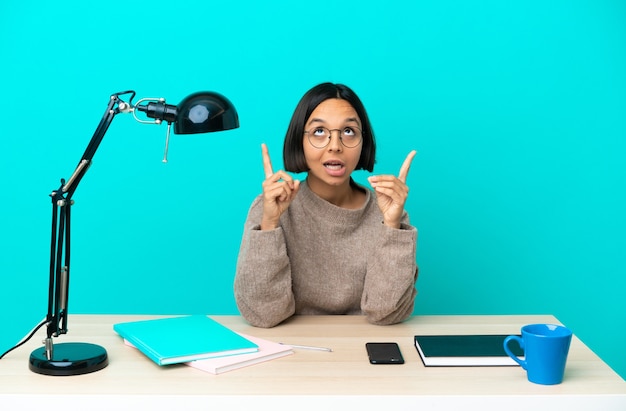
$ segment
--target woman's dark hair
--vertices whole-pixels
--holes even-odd
[[[303,141],[306,122],[317,106],[326,100],[335,98],[345,100],[352,105],[361,121],[362,133],[362,152],[355,170],[364,169],[372,173],[374,167],[376,146],[374,133],[364,106],[358,96],[348,87],[342,84],[322,83],[307,91],[296,107],[286,133],[283,150],[283,160],[286,171],[298,173],[308,171],[303,149]]]

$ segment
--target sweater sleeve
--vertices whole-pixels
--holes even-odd
[[[295,304],[291,281],[291,270],[283,230],[280,226],[273,230],[261,231],[260,226],[262,207],[262,200],[258,197],[251,206],[244,228],[244,232],[238,258],[234,286],[235,299],[240,313],[251,325],[259,327],[273,327],[294,314],[295,310]]]
[[[400,229],[395,229],[381,224],[379,242],[374,252],[373,258],[368,259],[368,264],[361,304],[362,310],[367,317],[368,321],[374,324],[385,325],[397,323],[407,319],[413,312],[415,297],[417,293],[415,286],[418,274],[418,268],[416,262],[417,229],[409,224],[406,213]]]

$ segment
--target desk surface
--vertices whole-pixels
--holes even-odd
[[[554,316],[416,316],[403,323],[390,326],[369,325],[362,316],[299,316],[271,329],[253,328],[238,316],[211,316],[216,320],[236,331],[283,343],[330,347],[334,352],[298,350],[292,355],[219,375],[214,375],[183,365],[159,367],[138,351],[125,345],[112,328],[113,323],[159,317],[132,315],[74,315],[70,317],[70,331],[66,336],[56,339],[57,343],[74,341],[95,343],[105,347],[109,355],[109,367],[97,372],[80,376],[54,377],[36,374],[28,370],[28,356],[39,346],[44,334],[43,330],[25,345],[10,353],[0,363],[0,403],[11,401],[22,405],[63,400],[65,409],[84,407],[84,395],[97,399],[89,410],[106,409],[116,405],[128,410],[134,404],[145,408],[152,402],[161,406],[185,403],[185,409],[206,409],[207,404],[233,406],[233,401],[256,408],[264,401],[270,401],[273,408],[293,408],[293,401],[299,401],[299,409],[317,409],[331,405],[333,410],[342,403],[380,410],[392,406],[437,405],[438,409],[453,408],[474,404],[483,408],[525,409],[533,404],[541,408],[548,405],[578,409],[626,410],[626,383],[607,365],[574,335],[572,341],[563,384],[544,386],[529,383],[521,367],[424,367],[413,345],[413,336],[418,333],[427,334],[518,333],[522,325],[537,322],[558,323]],[[365,343],[371,341],[398,341],[406,362],[402,365],[370,365],[367,359]]]

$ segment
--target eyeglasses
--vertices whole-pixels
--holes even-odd
[[[362,139],[362,131],[357,127],[349,126],[351,127],[345,127],[341,129],[334,129],[330,130],[325,127],[315,127],[305,132],[311,145],[316,148],[320,149],[326,147],[331,141],[333,131],[339,131],[339,138],[342,145],[348,148],[352,148],[358,146]]]

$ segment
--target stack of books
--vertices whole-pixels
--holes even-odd
[[[214,374],[218,374],[288,355],[293,353],[292,347],[256,337],[238,333],[210,318],[202,315],[186,316],[118,323],[112,327],[123,339],[125,343],[139,350],[158,365],[183,364]]]

